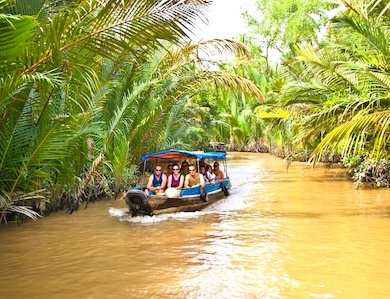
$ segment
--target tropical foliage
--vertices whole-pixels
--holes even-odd
[[[136,167],[132,166],[144,152],[182,142],[179,132],[183,131],[197,117],[197,113],[189,114],[189,106],[198,95],[206,90],[237,88],[245,94],[262,99],[262,95],[255,84],[244,78],[218,70],[211,71],[202,65],[203,59],[199,57],[198,52],[215,53],[228,50],[247,57],[249,53],[241,43],[225,40],[214,40],[192,44],[186,41],[191,30],[195,28],[196,21],[202,20],[208,1],[175,1],[171,0],[147,1],[116,0],[44,1],[40,0],[30,1],[28,6],[25,1],[4,1],[0,2],[1,41],[0,62],[0,115],[2,119],[0,126],[0,221],[7,221],[8,212],[34,217],[66,206],[70,213],[78,208],[81,200],[89,201],[108,196],[129,187],[133,180]],[[194,105],[195,111],[202,111],[201,107]]]
[[[387,1],[379,1],[368,4],[364,1],[350,3],[344,2],[347,9],[341,12],[331,20],[326,39],[320,47],[316,49],[309,45],[298,45],[297,50],[296,63],[293,67],[299,79],[293,81],[286,87],[285,98],[285,104],[305,103],[310,106],[311,114],[307,119],[307,124],[301,127],[301,133],[305,140],[315,142],[320,136],[320,143],[315,150],[312,157],[313,161],[319,161],[325,153],[341,153],[344,157],[361,155],[370,157],[376,160],[389,157],[389,89],[390,78],[389,67],[389,16]]]
[[[284,1],[275,9],[276,1],[256,1],[260,17],[252,12],[246,14],[252,35],[241,37],[249,46],[255,59],[264,58],[257,68],[266,71],[269,76],[268,83],[263,83],[266,104],[252,109],[258,117],[258,127],[263,127],[264,137],[272,152],[286,158],[309,159],[315,163],[322,161],[343,161],[346,166],[353,166],[359,181],[368,180],[360,171],[368,167],[359,166],[363,163],[375,169],[386,169],[386,162],[376,163],[389,160],[390,135],[389,128],[389,29],[389,2],[384,0],[372,1],[341,1],[343,6],[333,18],[327,20],[326,16],[336,5],[327,1],[304,2]],[[272,57],[271,53],[279,53],[276,65],[271,63]],[[380,180],[382,186],[390,185]],[[369,171],[373,175],[379,171]],[[328,21],[325,28],[324,19]],[[353,160],[360,163],[349,163]]]
[[[87,202],[117,194],[135,183],[138,159],[142,153],[174,147],[186,149],[203,149],[209,141],[223,141],[236,150],[269,151],[285,158],[318,161],[341,158],[345,165],[355,169],[350,174],[360,181],[373,181],[370,177],[378,173],[377,186],[386,186],[390,144],[389,85],[389,32],[390,18],[388,1],[342,1],[344,8],[328,21],[326,14],[337,5],[328,1],[257,1],[257,15],[245,14],[250,30],[237,41],[217,39],[192,43],[188,37],[198,22],[205,21],[205,10],[210,1],[138,0],[43,0],[23,1],[0,0],[0,222],[9,220],[11,215],[34,218],[56,209],[67,208],[70,213],[77,209],[82,201]],[[239,59],[228,64],[208,58],[232,52]]]
[[[256,44],[260,46],[261,51],[261,55],[265,60],[269,69],[271,64],[279,60],[288,61],[293,54],[293,46],[301,42],[306,42],[313,45],[318,44],[323,26],[328,20],[327,13],[338,6],[337,4],[327,0],[311,0],[313,1],[297,0],[293,1],[289,0],[257,0],[255,3],[255,10],[250,12],[245,12],[244,16],[247,21],[249,28],[249,40],[253,39]]]

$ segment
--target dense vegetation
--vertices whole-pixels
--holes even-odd
[[[335,10],[335,15],[327,21],[325,12],[338,7],[328,1],[288,1],[258,0],[257,7],[266,17],[257,19],[247,13],[248,24],[253,27],[251,39],[260,40],[263,51],[259,56],[263,58],[263,69],[270,69],[274,72],[269,76],[272,87],[263,91],[269,104],[260,109],[271,114],[260,114],[259,118],[274,117],[266,126],[268,131],[267,140],[271,147],[275,145],[277,153],[284,157],[306,160],[309,156],[312,162],[341,160],[344,165],[350,168],[350,173],[358,183],[369,182],[377,186],[390,186],[389,152],[390,142],[389,126],[390,116],[389,109],[390,81],[389,30],[390,20],[389,1],[341,1],[342,6]],[[279,66],[271,68],[269,54],[273,51],[280,54]]]
[[[199,94],[213,90],[230,88],[261,100],[263,96],[255,84],[247,79],[222,71],[211,71],[204,67],[198,52],[217,53],[224,49],[248,57],[249,53],[241,43],[223,40],[204,41],[197,44],[190,43],[188,34],[203,17],[205,4],[201,1],[125,1],[121,0],[55,1],[12,1],[0,0],[1,23],[0,80],[0,113],[2,120],[0,126],[0,222],[5,221],[10,212],[35,218],[42,214],[65,207],[71,212],[78,208],[80,202],[112,196],[111,192],[117,193],[128,188],[140,155],[159,148],[180,145],[182,132],[194,122],[207,115],[204,107],[193,104],[191,100]]]
[[[345,8],[329,20],[324,13],[337,6],[322,0],[309,4],[304,1],[257,1],[259,16],[247,14],[248,32],[237,41],[219,39],[193,43],[188,36],[205,17],[208,1],[140,0],[43,0],[21,1],[0,0],[0,209],[0,223],[12,217],[35,217],[65,207],[70,213],[77,209],[80,202],[115,196],[133,183],[139,157],[146,152],[175,147],[186,149],[202,149],[211,141],[221,141],[238,150],[270,151],[285,158],[317,161],[340,157],[359,181],[372,180],[379,186],[389,186],[389,65],[389,20],[388,1],[364,1],[344,2]],[[234,53],[238,58],[235,63],[224,64],[207,58],[226,51]],[[319,39],[319,32],[326,25],[326,33]]]

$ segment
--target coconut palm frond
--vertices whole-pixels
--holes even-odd
[[[273,110],[268,112],[260,109],[258,107],[254,109],[253,113],[258,117],[263,119],[267,119],[276,118],[274,119],[286,118],[290,116],[290,114],[287,110],[281,109],[273,109]]]
[[[334,29],[343,29],[347,28],[351,30],[362,38],[364,38],[375,50],[384,55],[387,56],[389,55],[389,49],[388,45],[386,41],[387,32],[383,30],[387,26],[381,26],[380,19],[373,18],[371,15],[369,18],[369,6],[362,6],[356,7],[351,2],[349,6],[351,9],[346,13],[342,13],[331,20],[332,25]]]
[[[197,79],[202,83],[203,82],[213,83],[222,89],[236,89],[248,96],[256,97],[261,103],[265,101],[265,97],[264,96],[257,85],[250,80],[237,75],[227,73],[220,71],[205,71],[199,75]]]
[[[3,221],[7,223],[6,216],[7,213],[13,213],[25,215],[27,217],[33,220],[37,220],[37,219],[42,217],[40,214],[32,210],[32,207],[28,206],[19,206],[17,205],[9,204],[1,210],[0,211],[1,216],[0,217],[0,225]]]
[[[67,141],[72,135],[70,130],[66,125],[58,123],[50,123],[44,128],[37,129],[23,113],[13,128],[7,126],[4,140],[2,137],[0,144],[2,153],[0,163],[0,170],[5,175],[1,177],[0,183],[11,196],[15,190],[30,190],[35,187],[31,182],[37,180],[38,177],[45,178],[49,177],[55,169],[57,162],[69,156],[70,145]],[[28,114],[28,105],[23,112]]]
[[[40,12],[44,11],[45,5],[48,9],[50,6],[50,2],[49,4],[47,0],[30,0],[28,1],[15,1],[12,5],[6,12],[15,15],[37,16]],[[12,1],[7,1],[10,2]]]
[[[329,94],[333,91],[329,87],[313,83],[309,83],[297,82],[298,83],[288,85],[285,89],[283,95],[283,105],[287,106],[299,103],[310,104],[319,104],[323,102],[325,98],[325,95]]]
[[[376,69],[374,70],[368,72],[368,73],[372,79],[372,83],[368,85],[373,87],[370,92],[377,94],[379,91],[381,94],[388,93],[390,90],[390,73]]]
[[[339,126],[328,133],[318,146],[313,153],[311,160],[315,162],[318,162],[325,150],[338,148],[342,142],[345,142],[342,152],[345,153],[353,151],[355,153],[367,148],[361,148],[369,138],[375,140],[374,146],[371,150],[371,155],[376,158],[381,156],[386,153],[389,140],[390,111],[387,110],[357,117]]]
[[[148,81],[150,82],[141,83],[133,86],[133,90],[123,96],[120,103],[114,107],[108,122],[107,135],[107,145],[112,141],[113,137],[119,137],[128,136],[130,131],[132,133],[133,125],[137,119],[133,116],[141,116],[139,109],[140,105],[142,105],[138,99],[142,98],[143,94],[153,87],[157,83],[154,81]]]
[[[162,45],[162,41],[178,42],[187,35],[194,23],[204,11],[204,7],[191,4],[184,4],[180,2],[175,4],[171,1],[164,0],[154,1],[133,1],[111,0],[112,1],[86,1],[72,10],[68,9],[57,13],[48,24],[40,27],[51,48],[45,53],[36,49],[40,56],[36,56],[36,62],[24,72],[30,72],[36,69],[49,60],[61,62],[63,54],[71,62],[87,62],[86,65],[97,64],[96,57],[104,57],[115,62],[118,56],[123,57],[144,58]]]
[[[247,59],[251,59],[251,54],[246,46],[240,42],[229,39],[211,39],[209,40],[201,41],[195,44],[187,44],[192,53],[196,54],[201,53],[205,54],[210,57],[217,55],[225,54],[227,52],[236,54],[240,57]]]
[[[5,11],[6,9],[10,9],[14,4],[14,3],[8,0],[0,0],[0,11],[1,13]]]
[[[18,16],[0,15],[0,40],[2,41],[0,44],[0,71],[5,69],[4,63],[7,63],[7,65],[13,64],[18,57],[23,54],[29,43],[29,41],[32,37],[34,33],[33,29],[39,24],[33,17],[27,16]],[[4,74],[2,71],[0,75]]]
[[[330,55],[326,55],[321,53],[314,50],[313,46],[309,45],[301,45],[297,47],[297,53],[300,55],[296,57],[298,62],[303,62],[306,68],[306,73],[310,74],[309,78],[310,77],[315,78],[318,82],[322,82],[323,85],[331,87],[333,90],[337,88],[341,88],[345,89],[345,85],[354,90],[357,90],[357,83],[355,73],[349,68],[345,69],[342,68],[343,64],[340,64],[340,62]],[[314,81],[312,79],[308,81]]]
[[[18,192],[18,194],[13,194],[11,197],[9,193],[0,194],[0,225],[3,221],[7,223],[6,216],[9,213],[14,213],[23,215],[37,221],[37,219],[42,216],[38,212],[33,211],[31,206],[26,206],[27,201],[28,202],[44,203],[48,200],[41,194],[45,190],[41,190],[43,189],[28,193],[24,193]],[[5,199],[8,198],[8,200]]]

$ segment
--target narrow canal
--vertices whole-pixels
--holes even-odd
[[[0,286],[1,298],[60,298],[248,298],[355,298],[384,299],[390,296],[390,190],[357,190],[351,182],[346,180],[342,169],[317,167],[313,169],[303,163],[292,163],[287,173],[282,160],[266,154],[240,153],[229,153],[229,172],[233,185],[230,196],[202,212],[130,218],[126,213],[125,202],[112,200],[92,204],[71,215],[60,212],[35,222],[30,221],[21,226],[11,225],[0,227],[0,255],[1,259]]]

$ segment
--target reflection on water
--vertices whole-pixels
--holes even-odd
[[[277,222],[271,223],[264,218],[253,216],[251,226],[256,226],[256,230],[248,230],[248,225],[239,214],[222,215],[219,223],[214,225],[201,245],[202,253],[192,259],[194,265],[191,269],[192,277],[182,280],[180,284],[188,289],[187,298],[215,298],[216,294],[220,298],[279,298],[281,288],[284,284],[284,276],[280,277],[281,267],[281,262],[279,258],[281,249],[278,236],[279,226]],[[252,246],[247,246],[249,239]]]
[[[390,291],[390,276],[388,250],[390,243],[390,190],[356,190],[351,182],[345,180],[343,170],[334,168],[328,169],[320,167],[313,169],[302,163],[293,163],[287,173],[281,160],[264,154],[231,154],[229,173],[234,185],[228,197],[201,212],[130,218],[123,201],[109,201],[92,204],[86,209],[70,215],[60,213],[20,226],[0,227],[1,240],[0,253],[2,264],[0,275],[0,287],[3,298],[382,298],[387,298]]]

